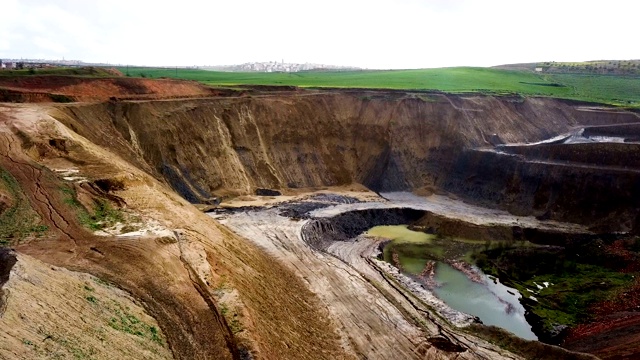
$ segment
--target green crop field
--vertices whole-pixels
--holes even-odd
[[[220,72],[194,69],[156,68],[130,68],[118,68],[133,77],[166,77],[200,81],[208,85],[218,86],[267,85],[284,85],[308,87],[363,88],[421,90],[433,90],[457,93],[472,92],[494,94],[516,94],[534,96],[545,96],[589,101],[636,108],[640,107],[640,76],[626,75],[568,74],[540,74],[530,71],[464,67],[412,70],[315,71],[288,73],[235,72]]]
[[[626,106],[640,107],[640,76],[591,75],[573,74],[555,74],[543,76],[569,87],[572,89],[571,98],[580,99]]]

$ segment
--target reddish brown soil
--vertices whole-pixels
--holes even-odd
[[[46,101],[45,96],[36,96],[36,94],[45,94],[49,93],[65,95],[77,101],[94,101],[107,100],[112,97],[123,98],[150,98],[154,99],[163,98],[211,96],[219,94],[223,91],[211,88],[194,81],[189,81],[166,79],[146,79],[121,77],[109,78],[87,78],[68,76],[22,76],[18,77],[0,77],[0,89],[23,93],[32,94],[30,102]]]
[[[579,326],[571,331],[570,337],[563,343],[563,347],[576,351],[591,353],[604,359],[636,359],[640,358],[640,351],[637,346],[640,341],[640,312],[618,312],[611,315],[601,318],[596,322],[589,324]]]
[[[569,349],[594,354],[604,359],[640,359],[640,350],[637,346],[640,340],[640,279],[638,278],[632,287],[621,292],[613,298],[593,305],[591,309],[596,318],[593,322],[580,325],[572,329],[563,346]],[[637,253],[629,250],[626,243],[629,240],[618,240],[611,245],[606,247],[606,253],[617,255],[622,263],[627,264],[621,271],[629,273],[638,272],[640,265]]]
[[[434,261],[428,261],[419,276],[424,282],[427,287],[431,289],[435,288],[437,286],[437,282],[435,280],[435,268],[436,262]]]
[[[465,262],[456,260],[450,260],[446,262],[459,271],[463,273],[472,281],[480,284],[484,284],[484,280],[478,273],[478,272],[473,269],[471,265]]]

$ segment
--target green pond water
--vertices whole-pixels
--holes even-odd
[[[469,253],[482,248],[484,242],[469,240],[439,238],[435,235],[409,230],[405,224],[396,226],[378,226],[370,229],[367,234],[387,238],[393,240],[384,247],[383,255],[384,260],[395,265],[394,254],[403,272],[414,276],[421,273],[428,261],[436,261],[435,280],[440,285],[433,289],[434,294],[451,307],[462,312],[479,317],[484,324],[498,326],[524,339],[538,340],[524,317],[524,309],[518,300],[520,296],[517,290],[508,287],[482,273],[485,283],[481,284],[472,281],[463,273],[443,261],[452,260],[469,259]]]
[[[422,244],[427,243],[432,243],[437,236],[420,232],[409,230],[407,225],[389,225],[387,226],[377,226],[370,229],[367,233],[371,235],[392,239],[396,243],[415,243]]]
[[[428,261],[433,260],[432,255],[436,254],[443,255],[442,248],[436,244],[437,240],[435,235],[409,230],[406,225],[391,225],[389,226],[378,226],[370,229],[367,234],[393,240],[393,242],[384,248],[383,252],[384,260],[392,263],[392,253],[396,252],[403,270],[412,274],[419,274],[425,266]],[[403,251],[392,251],[399,246]]]

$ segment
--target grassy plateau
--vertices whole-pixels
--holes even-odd
[[[491,68],[462,67],[412,70],[372,70],[350,71],[310,71],[293,73],[223,72],[193,69],[169,68],[124,67],[117,70],[134,77],[165,77],[199,81],[212,86],[271,85],[317,88],[355,88],[441,91],[454,93],[517,94],[528,96],[543,96],[587,101],[627,107],[640,108],[640,75],[620,75],[569,73],[538,73],[527,70],[510,70]]]

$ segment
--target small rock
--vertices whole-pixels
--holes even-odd
[[[280,196],[281,194],[282,193],[276,190],[262,188],[258,188],[255,190],[255,194],[259,196]]]

